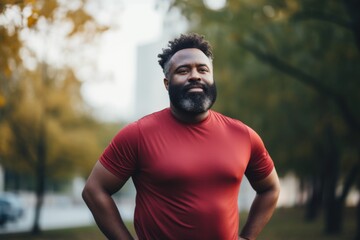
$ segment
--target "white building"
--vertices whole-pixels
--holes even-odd
[[[186,32],[187,27],[187,23],[183,16],[176,10],[173,10],[164,17],[162,33],[156,41],[142,45],[137,48],[137,58],[135,92],[135,119],[137,119],[152,112],[161,110],[164,108],[169,106],[168,94],[163,83],[164,76],[161,67],[158,63],[158,59],[157,55],[162,52],[162,48],[166,47],[168,41],[182,33]]]
[[[168,95],[163,83],[164,76],[161,68],[158,63],[157,56],[165,45],[166,41],[159,40],[159,41],[140,46],[138,47],[137,54],[137,70],[135,88],[135,118],[137,119],[143,116],[153,112],[158,111],[164,108],[169,106]]]

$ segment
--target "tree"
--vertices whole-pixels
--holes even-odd
[[[174,0],[171,6],[180,8],[189,21],[191,27],[190,31],[195,31],[205,34],[213,44],[215,51],[215,76],[218,80],[220,98],[216,107],[229,115],[243,119],[262,132],[281,173],[292,169],[313,191],[314,200],[323,196],[325,207],[325,229],[329,234],[341,231],[341,212],[348,192],[358,178],[359,166],[360,111],[357,106],[360,102],[358,93],[360,72],[359,41],[359,3],[355,1],[255,1],[236,1],[228,0],[222,9],[212,10],[205,7],[203,1],[188,1]],[[337,196],[336,189],[341,183],[343,191]],[[310,204],[312,212],[320,205]]]
[[[30,173],[35,179],[36,200],[35,217],[32,233],[40,233],[39,218],[45,192],[47,180],[69,177],[75,174],[86,175],[100,152],[99,143],[94,132],[88,127],[98,125],[91,117],[86,106],[82,100],[80,92],[81,83],[69,66],[65,64],[53,66],[51,60],[47,55],[46,42],[44,40],[40,54],[28,46],[27,37],[44,35],[49,36],[51,28],[65,29],[64,41],[76,40],[80,45],[105,29],[97,24],[91,15],[83,9],[84,1],[77,1],[74,7],[52,0],[41,1],[27,0],[17,1],[0,1],[0,57],[0,129],[1,133],[0,144],[0,162],[6,169],[10,169],[19,173],[23,172]]]

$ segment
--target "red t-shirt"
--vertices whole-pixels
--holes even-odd
[[[244,173],[251,182],[263,179],[269,175],[273,168],[273,162],[268,154],[260,137],[251,129],[239,121],[224,116],[212,110],[204,121],[194,124],[189,124],[178,121],[168,108],[147,116],[123,128],[114,138],[101,156],[100,161],[107,169],[122,180],[126,180],[131,176],[137,191],[134,224],[139,239],[216,239],[233,240],[238,239],[239,216],[237,203],[240,183]]]

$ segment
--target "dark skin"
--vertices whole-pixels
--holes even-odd
[[[108,239],[115,240],[123,240],[134,239],[126,228],[119,212],[111,196],[125,184],[125,181],[119,179],[102,166],[101,162],[97,162],[94,167],[88,179],[83,191],[83,197],[94,217],[96,222],[101,230]],[[280,190],[279,180],[275,168],[266,178],[260,181],[251,182],[252,187],[256,192],[256,196],[252,204],[249,215],[244,227],[240,233],[239,239],[255,239],[270,219],[275,209]],[[170,61],[168,71],[164,80],[165,89],[168,89],[170,80],[174,84],[179,84],[186,85],[194,81],[202,82],[210,85],[214,82],[212,62],[200,49],[191,48],[181,50],[174,54]],[[198,114],[188,113],[176,108],[170,103],[170,108],[174,116],[181,121],[194,123],[202,121],[208,116],[209,112],[207,111]],[[195,87],[188,90],[191,91],[203,91],[201,88]]]
[[[114,202],[111,195],[118,191],[125,183],[111,173],[98,161],[95,165],[89,177],[88,178],[82,194],[84,200],[91,211],[98,226],[107,238],[113,240],[129,240],[134,239],[126,227]]]
[[[168,90],[170,81],[174,84],[180,84],[184,86],[193,82],[202,82],[206,84],[210,85],[214,83],[212,68],[212,64],[209,58],[198,49],[185,49],[181,50],[174,54],[170,61],[170,65],[167,75],[166,73],[167,78],[164,79],[164,84],[166,89]],[[208,115],[208,111],[199,114],[187,113],[177,109],[170,103],[170,108],[174,116],[180,120],[185,122],[189,122],[194,123],[199,122],[205,119]],[[203,90],[200,88],[193,88],[188,91],[199,92]]]

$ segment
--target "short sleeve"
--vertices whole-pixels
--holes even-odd
[[[265,178],[270,174],[274,167],[274,164],[268,152],[265,147],[263,142],[258,134],[252,129],[248,127],[251,144],[251,153],[249,162],[247,167],[245,173],[250,182],[253,181],[257,181],[261,180]]]
[[[138,142],[139,132],[137,122],[135,122],[128,125],[118,132],[104,151],[99,160],[104,167],[116,176],[125,181],[135,173],[136,167],[138,148]]]

